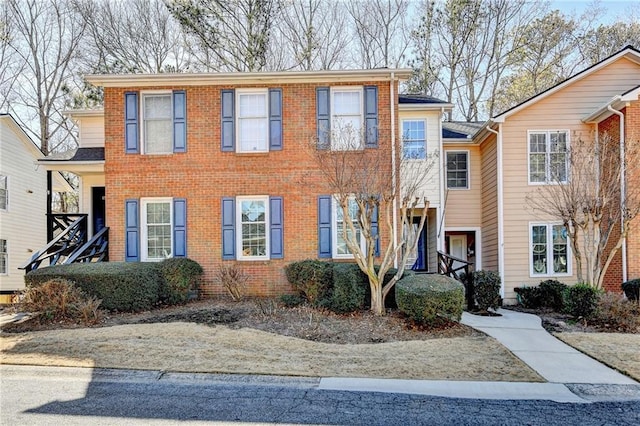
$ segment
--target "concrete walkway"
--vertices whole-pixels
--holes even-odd
[[[597,401],[617,401],[640,400],[640,383],[600,363],[558,340],[543,329],[540,318],[534,315],[501,309],[497,311],[503,316],[495,317],[472,315],[464,311],[461,322],[493,337],[549,382],[543,383],[400,380],[361,378],[322,378],[319,384],[320,389],[420,394],[436,396],[482,399],[521,400],[548,400],[567,403],[585,403]]]

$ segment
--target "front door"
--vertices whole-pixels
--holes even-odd
[[[449,253],[451,256],[467,261],[467,236],[464,234],[460,234],[458,235],[451,235],[449,239]],[[456,261],[453,265],[454,269],[463,265]]]
[[[93,235],[99,231],[104,228],[106,223],[105,210],[105,187],[92,187],[92,203],[93,225]]]

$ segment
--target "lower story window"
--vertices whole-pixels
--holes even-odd
[[[8,274],[8,258],[7,245],[7,241],[3,239],[0,239],[0,275],[4,275]]]
[[[269,197],[263,196],[258,197],[237,197],[236,202],[237,222],[240,226],[240,231],[237,234],[238,259],[269,259],[269,240],[267,230],[269,222]]]
[[[342,231],[346,229],[347,237],[351,238],[353,232],[345,220],[343,210],[338,201],[334,196],[333,201],[333,215],[335,226],[333,227],[334,231],[334,242],[335,240],[333,258],[353,258],[353,255],[351,251],[348,247]],[[357,204],[353,198],[349,198],[348,213],[349,217],[346,219],[352,222],[356,234],[355,239],[360,242],[360,245],[364,251],[363,245],[364,241],[361,237],[361,231],[357,220],[358,210]]]
[[[530,229],[531,237],[530,251],[531,271],[531,276],[540,275],[566,275],[570,274],[570,264],[569,249],[566,229],[563,225],[557,224],[533,224]]]
[[[142,243],[142,260],[147,261],[160,260],[171,257],[173,244],[172,239],[172,199],[141,199],[142,207],[142,230],[143,234]]]

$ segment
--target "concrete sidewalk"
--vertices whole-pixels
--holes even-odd
[[[549,382],[547,383],[435,381],[423,380],[397,380],[362,378],[322,378],[319,384],[320,389],[381,392],[421,394],[426,395],[464,398],[514,400],[549,400],[558,402],[579,403],[616,400],[621,401],[636,400],[640,401],[640,384],[632,379],[600,363],[558,340],[543,329],[540,318],[535,315],[500,309],[500,317],[478,316],[464,312],[461,322],[493,337]]]

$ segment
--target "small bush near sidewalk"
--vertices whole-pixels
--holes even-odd
[[[532,309],[545,308],[550,308],[558,312],[564,310],[564,298],[567,288],[566,284],[555,280],[547,280],[542,282],[536,287],[529,287],[525,286],[514,289],[517,296],[518,303],[524,307]]]
[[[636,333],[640,332],[640,305],[630,300],[625,299],[622,295],[611,293],[600,294],[597,306],[597,310],[593,320],[600,327],[604,329],[609,329],[612,331],[630,333]]]
[[[352,312],[362,308],[365,303],[366,288],[368,287],[368,281],[363,283],[363,274],[358,266],[354,264],[341,263],[337,263],[332,265],[332,284],[320,304],[332,311],[338,313],[343,313]]]
[[[490,308],[495,310],[502,305],[502,299],[500,295],[501,279],[498,273],[491,271],[480,270],[473,273],[474,287],[474,294],[475,300],[478,310],[486,312]]]
[[[160,269],[164,279],[160,288],[160,292],[159,296],[160,302],[171,305],[184,303],[188,301],[192,292],[197,292],[199,288],[201,278],[203,274],[203,268],[196,262],[187,258],[170,258],[163,260],[160,264]]]
[[[573,286],[567,287],[564,295],[565,311],[577,319],[590,319],[596,312],[600,291],[584,283],[579,283]]]
[[[18,308],[23,311],[34,313],[41,324],[62,321],[79,321],[86,325],[96,324],[102,316],[99,308],[101,301],[97,298],[88,296],[70,281],[56,278],[45,281],[37,286],[26,289]]]
[[[626,296],[629,300],[634,301],[640,303],[640,278],[636,279],[633,279],[622,284],[622,288]]]
[[[241,270],[236,264],[222,264],[218,269],[216,273],[216,277],[218,281],[234,301],[239,301],[243,299],[246,291],[246,284],[249,278],[250,277]]]
[[[292,263],[285,267],[285,273],[288,281],[298,293],[302,296],[313,306],[317,306],[326,295],[331,287],[332,279],[332,272],[331,263],[314,260],[305,260]]]
[[[454,279],[446,276],[433,274],[416,274],[404,277],[396,283],[395,288],[397,302],[399,310],[418,323],[425,324],[436,324],[444,320],[459,321],[463,312],[464,300],[464,286]]]

